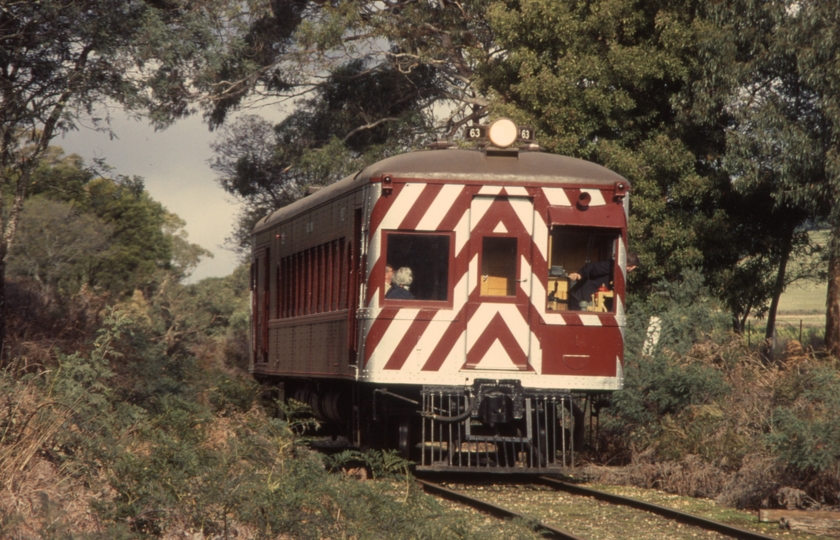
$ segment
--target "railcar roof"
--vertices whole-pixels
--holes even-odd
[[[424,150],[393,156],[372,164],[355,175],[349,176],[315,193],[277,210],[257,223],[254,233],[306,211],[385,174],[390,174],[396,179],[411,179],[448,180],[459,183],[541,184],[576,185],[584,184],[610,186],[619,181],[627,182],[622,176],[598,164],[575,158],[541,152],[519,152],[517,156],[487,155],[484,151],[453,148],[442,150]]]

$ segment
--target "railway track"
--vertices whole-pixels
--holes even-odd
[[[459,491],[449,489],[439,484],[423,480],[417,479],[416,481],[423,487],[426,492],[457,502],[462,503],[482,511],[499,517],[508,519],[517,517],[526,518],[523,514],[518,513],[512,510],[485,500],[469,496]],[[568,540],[584,540],[583,538],[575,535],[542,522],[538,522],[534,524],[535,531],[547,538],[554,538]]]
[[[593,528],[587,528],[587,534],[559,528],[553,524],[578,521],[577,530],[581,528],[580,522],[581,516],[567,517],[560,515],[541,516],[535,505],[526,505],[527,510],[523,512],[513,509],[519,504],[500,504],[497,496],[490,502],[487,491],[479,497],[467,493],[468,489],[451,489],[440,484],[426,480],[417,480],[427,492],[474,508],[501,518],[521,517],[533,523],[537,533],[549,538],[576,539],[607,537],[618,537],[677,538],[681,534],[686,538],[734,538],[750,540],[773,540],[775,537],[741,528],[643,501],[606,493],[546,477],[540,477],[535,479],[523,480],[522,484],[535,484],[549,489],[546,493],[559,492],[576,497],[588,497],[609,505],[625,509],[612,509],[611,512],[648,513],[665,519],[630,517],[630,523],[642,523],[645,530],[635,529],[636,535],[625,530],[612,532],[617,536],[607,536],[610,524],[599,523],[602,530],[598,532]],[[595,506],[591,504],[593,511],[589,517],[594,521],[599,519],[603,522],[604,518],[596,518]],[[566,504],[559,502],[553,505],[560,513]],[[616,519],[616,526],[624,520]]]

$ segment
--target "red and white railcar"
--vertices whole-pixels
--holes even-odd
[[[390,445],[418,458],[420,469],[544,470],[571,464],[573,448],[581,441],[583,422],[576,400],[622,388],[627,240],[628,183],[622,176],[594,163],[542,152],[529,144],[521,148],[491,142],[477,151],[446,146],[390,157],[279,210],[259,222],[253,233],[253,374],[261,380],[278,384],[286,397],[309,403],[319,417],[341,427],[356,445]],[[578,306],[569,296],[575,285],[568,276],[588,263],[612,261],[611,282]],[[385,265],[412,269],[411,299],[386,298]]]

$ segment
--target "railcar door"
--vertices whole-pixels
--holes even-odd
[[[464,369],[479,370],[529,370],[529,354],[530,350],[529,301],[532,277],[531,260],[533,221],[533,203],[529,198],[500,195],[477,195],[471,203],[470,226],[469,298],[467,303],[466,358]]]

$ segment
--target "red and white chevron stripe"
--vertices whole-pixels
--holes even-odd
[[[364,339],[360,378],[369,382],[417,384],[462,384],[474,378],[519,378],[525,387],[577,389],[615,389],[621,386],[624,315],[623,296],[626,277],[619,271],[615,279],[616,305],[613,313],[571,312],[550,312],[546,308],[550,212],[575,211],[571,201],[576,201],[582,191],[590,195],[590,208],[619,206],[616,223],[626,224],[626,209],[608,201],[601,189],[410,182],[394,180],[392,193],[382,197],[376,183],[370,215],[364,305],[359,317]],[[443,305],[401,307],[383,304],[384,258],[383,231],[451,232],[454,249],[453,272],[448,302]],[[505,298],[480,296],[480,240],[487,235],[517,238],[517,281],[515,294]],[[618,261],[623,269],[626,255],[625,238],[619,234]]]

